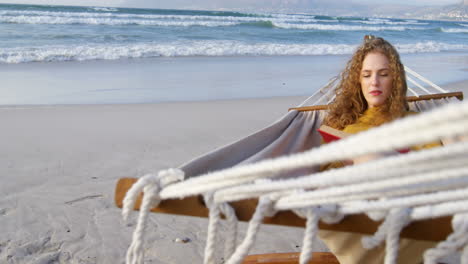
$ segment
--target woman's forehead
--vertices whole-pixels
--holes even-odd
[[[362,70],[387,69],[389,68],[389,60],[386,55],[376,52],[372,52],[374,53],[368,53],[365,57],[362,64]]]

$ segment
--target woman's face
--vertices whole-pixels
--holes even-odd
[[[378,52],[371,52],[365,56],[363,63],[360,76],[361,89],[364,96],[368,104],[368,108],[377,107],[383,105],[390,96],[391,95],[393,80],[391,73],[388,57],[383,54]]]

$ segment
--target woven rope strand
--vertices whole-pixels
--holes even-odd
[[[147,218],[150,210],[154,207],[158,205],[161,200],[159,194],[160,189],[168,185],[184,179],[184,173],[180,169],[172,169],[162,170],[157,174],[159,175],[148,174],[140,178],[130,189],[127,193],[123,201],[123,210],[122,212],[124,219],[128,219],[129,214],[134,207],[137,198],[143,189],[145,193],[141,206],[137,224],[132,237],[132,241],[126,255],[126,264],[142,264],[144,260],[144,252],[142,248],[143,244]]]
[[[351,194],[382,190],[386,188],[400,189],[409,188],[414,190],[420,187],[424,187],[423,183],[429,182],[430,186],[438,180],[442,180],[462,178],[462,179],[468,175],[468,167],[464,168],[458,168],[449,170],[430,173],[425,173],[404,178],[379,181],[362,184],[333,188],[323,190],[311,191],[298,194],[293,194],[279,199],[276,204],[276,208],[281,210],[293,208],[300,208],[315,205],[313,198],[322,199],[325,197],[329,198],[322,203],[335,203],[331,197],[335,196],[344,197],[349,197]]]
[[[384,178],[398,177],[401,175],[413,174],[419,172],[440,170],[445,168],[458,166],[458,164],[465,164],[465,158],[459,156],[468,152],[468,142],[460,145],[454,144],[448,146],[444,148],[438,148],[415,152],[405,155],[398,155],[366,163],[313,174],[295,179],[279,180],[268,183],[259,183],[243,185],[227,188],[217,192],[214,199],[218,202],[226,202],[252,198],[272,192],[302,188],[321,188],[329,186],[343,185],[358,182],[378,180]]]
[[[132,239],[132,243],[127,251],[126,258],[126,264],[143,264],[144,256],[144,252],[142,248],[143,245],[147,219],[150,209],[157,205],[161,201],[157,195],[159,188],[157,185],[149,185],[144,188],[145,194],[143,198],[141,209],[138,220],[137,225],[134,231]]]
[[[271,213],[272,204],[272,200],[267,197],[260,197],[257,207],[249,223],[248,229],[245,237],[241,244],[237,247],[234,253],[227,261],[226,264],[236,264],[241,263],[254,243],[257,234],[263,219],[265,215]]]
[[[413,174],[419,171],[432,170],[436,170],[448,167],[454,166],[459,163],[465,164],[465,160],[461,156],[467,153],[468,146],[468,142],[453,144],[443,148],[438,148],[401,155],[394,156],[368,163],[327,171],[296,179],[286,180],[281,180],[267,184],[253,184],[230,188],[217,192],[215,199],[217,202],[252,198],[270,192],[298,188],[314,188],[346,184],[356,182],[375,180],[382,178],[397,177],[403,174]],[[439,159],[434,161],[431,159]],[[420,162],[425,161],[425,163]]]
[[[235,250],[237,242],[237,228],[238,220],[234,210],[230,205],[226,203],[223,203],[219,205],[222,212],[226,217],[228,230],[227,230],[225,238],[225,244],[224,259],[228,259],[231,257]]]
[[[464,188],[462,189],[458,189],[427,194],[398,198],[386,200],[371,201],[367,200],[346,203],[340,208],[340,212],[347,214],[356,214],[368,211],[381,210],[386,210],[397,207],[413,207],[423,205],[431,204],[431,203],[435,204],[439,203],[462,199],[468,199],[468,188]]]
[[[209,221],[207,235],[207,239],[205,247],[204,256],[204,264],[214,264],[216,263],[215,259],[216,247],[217,230],[219,226],[220,218],[220,210],[218,205],[213,203],[209,208]]]
[[[389,227],[387,231],[386,244],[386,249],[385,264],[393,264],[397,263],[398,254],[399,246],[399,241],[400,237],[399,236],[403,228],[409,224],[411,220],[410,215],[411,211],[407,208],[401,208],[391,212],[389,216],[391,220]]]
[[[312,252],[312,243],[316,237],[318,232],[318,223],[320,218],[318,214],[314,213],[313,209],[306,209],[306,228],[304,234],[302,250],[301,250],[299,262],[301,264],[307,264],[311,258],[313,253]]]

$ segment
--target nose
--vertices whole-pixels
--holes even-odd
[[[375,75],[372,75],[371,82],[371,84],[375,86],[379,84],[379,79],[377,74],[373,74]]]

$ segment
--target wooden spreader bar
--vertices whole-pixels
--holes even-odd
[[[463,92],[451,92],[449,93],[443,93],[426,95],[416,96],[408,96],[407,99],[408,102],[413,102],[417,101],[430,100],[434,99],[434,100],[452,97],[455,97],[461,101],[463,100]],[[313,105],[315,106],[311,106],[299,107],[289,108],[289,111],[294,110],[301,112],[307,111],[326,110],[328,109],[328,105]]]
[[[293,253],[275,253],[265,254],[251,255],[246,257],[242,263],[243,264],[299,264],[299,258],[300,254],[295,252]],[[326,252],[314,252],[308,264],[339,264],[338,260],[332,253]]]
[[[451,217],[442,217],[434,219],[418,221],[412,223],[402,231],[401,237],[420,240],[437,241],[444,240],[453,231],[451,225]],[[162,201],[158,207],[151,210],[153,212],[202,217],[208,217],[208,210],[205,206],[201,196],[195,196],[182,199],[172,199]],[[373,234],[377,229],[381,222],[375,222],[363,214],[346,216],[340,223],[330,225],[320,222],[319,229],[369,234]],[[305,227],[305,220],[299,217],[290,211],[283,211],[278,213],[273,217],[266,217],[263,223],[299,227]],[[251,199],[230,203],[235,210],[237,216],[240,221],[249,221],[255,210],[257,203],[257,199]],[[123,178],[118,181],[115,192],[115,202],[118,207],[122,208],[124,198],[126,193],[136,181],[136,178]],[[139,210],[142,198],[140,193],[134,209]]]

